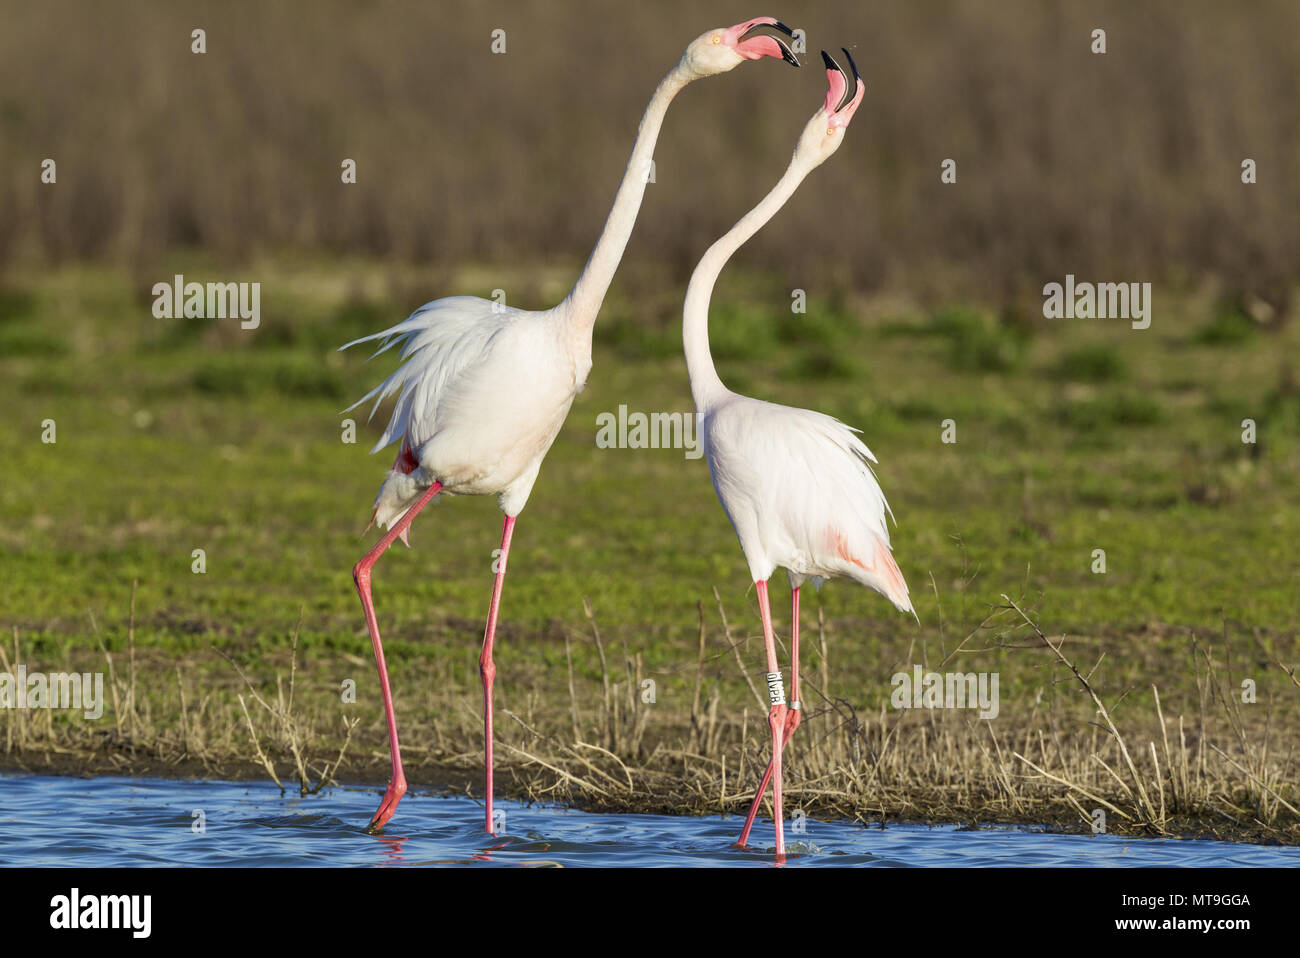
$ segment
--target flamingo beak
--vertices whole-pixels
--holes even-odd
[[[793,31],[781,21],[774,21],[757,23],[744,32],[737,40],[737,46],[750,41],[757,41],[755,47],[767,55],[777,55],[769,50],[773,44],[783,59],[795,67],[801,66],[794,53],[790,41],[793,37]]]
[[[837,126],[847,126],[853,115],[865,92],[865,86],[853,60],[847,49],[841,48],[848,65],[848,69],[823,49],[822,58],[827,70],[829,88],[824,106],[825,111],[832,119],[832,123]]]

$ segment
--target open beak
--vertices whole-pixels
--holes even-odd
[[[762,23],[756,24],[739,37],[738,44],[761,37],[767,37],[776,43],[784,60],[796,67],[801,66],[793,52],[790,41],[793,37],[793,31],[779,20],[772,23]]]
[[[850,69],[847,69],[826,52],[822,50],[822,57],[827,70],[832,92],[840,88],[838,100],[833,106],[829,95],[826,106],[828,113],[838,113],[853,102],[857,95],[860,76],[853,60],[847,49],[841,48]]]

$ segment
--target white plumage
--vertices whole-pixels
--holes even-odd
[[[400,345],[398,369],[349,409],[373,400],[371,415],[388,396],[399,395],[389,422],[372,453],[402,439],[398,460],[376,497],[374,520],[386,528],[396,522],[436,478],[451,495],[497,494],[504,513],[516,516],[526,503],[542,461],[591,369],[590,344],[575,349],[565,333],[566,305],[544,312],[524,311],[475,297],[457,296],[430,302],[394,327],[346,345],[381,340],[376,356]]]
[[[726,260],[783,206],[807,175],[835,151],[865,91],[848,51],[843,51],[850,71],[823,52],[830,84],[825,103],[804,128],[787,171],[770,193],[706,252],[691,277],[683,310],[683,340],[693,399],[701,421],[703,448],[718,498],[737,535],[755,584],[764,634],[772,756],[757,789],[737,845],[745,847],[768,782],[772,782],[776,853],[784,855],[781,752],[800,723],[798,648],[799,590],[806,579],[818,586],[827,578],[846,576],[883,594],[901,611],[913,611],[907,585],[891,553],[887,519],[893,517],[871,467],[876,459],[853,429],[826,414],[745,397],[727,389],[718,376],[708,346],[708,308],[713,287]],[[769,604],[767,581],[780,566],[787,570],[792,588],[790,645],[792,697],[787,707]]]
[[[907,586],[892,556],[886,516],[893,517],[870,465],[877,460],[852,428],[825,414],[744,397],[726,388],[716,373],[708,343],[708,305],[717,276],[732,254],[778,212],[808,174],[836,151],[864,89],[860,80],[827,59],[830,87],[825,106],[812,117],[799,139],[790,166],[772,191],[707,251],[691,277],[683,310],[684,348],[697,412],[701,415],[704,452],[718,497],[736,532],[755,582],[766,581],[778,567],[787,569],[794,588],[810,577],[817,586],[825,579],[843,575],[878,591],[903,611],[912,611]]]
[[[393,766],[391,782],[369,827],[380,828],[390,819],[406,790],[393,703],[371,589],[371,567],[398,536],[405,542],[414,516],[442,492],[459,495],[496,494],[505,516],[480,660],[484,697],[485,827],[493,832],[493,729],[494,635],[515,520],[527,501],[542,464],[591,368],[591,338],[595,319],[630,236],[648,182],[645,175],[666,110],[677,93],[692,81],[731,70],[742,62],[772,55],[798,64],[790,48],[793,31],[769,18],[760,18],[699,36],[659,84],[644,113],[633,150],[602,233],[572,291],[556,308],[528,312],[476,297],[458,296],[429,302],[397,326],[346,344],[380,341],[376,356],[400,346],[398,368],[350,409],[373,399],[372,416],[384,400],[396,394],[395,408],[372,453],[400,441],[399,452],[376,497],[372,519],[388,530],[353,570],[379,672]]]
[[[906,584],[892,556],[886,516],[893,517],[871,467],[875,457],[850,426],[817,411],[785,406],[730,393],[708,406],[703,417],[704,449],[717,495],[738,537],[754,581],[767,580],[777,568],[786,568],[793,588],[810,578],[818,587],[823,579],[846,576],[887,596],[901,611],[912,611]]]
[[[691,81],[731,70],[744,61],[770,56],[798,64],[789,47],[790,29],[766,16],[727,28],[707,32],[691,43],[675,68],[663,79],[646,109],[633,151],[601,236],[573,290],[560,305],[545,311],[527,311],[471,296],[448,297],[425,304],[399,325],[344,345],[382,340],[377,356],[401,344],[400,368],[351,408],[374,398],[373,413],[385,398],[398,393],[396,408],[373,452],[403,438],[397,460],[376,497],[373,520],[386,528],[397,522],[435,480],[448,494],[498,494],[502,510],[511,517],[523,509],[545,456],[591,368],[591,330],[635,222],[648,180],[640,172],[649,167],[662,118],[674,96]]]

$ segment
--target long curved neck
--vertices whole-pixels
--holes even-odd
[[[688,288],[683,309],[683,344],[692,393],[697,411],[703,412],[727,391],[718,376],[711,356],[708,333],[708,310],[712,292],[718,276],[730,257],[779,211],[812,169],[793,160],[776,185],[760,203],[739,220],[733,228],[709,248],[693,272]]]
[[[654,150],[667,108],[677,93],[693,79],[678,65],[665,76],[656,89],[642,117],[633,150],[617,193],[601,234],[578,280],[566,298],[557,309],[563,311],[572,336],[585,339],[588,344],[597,314],[614,276],[634,226],[645,191]]]

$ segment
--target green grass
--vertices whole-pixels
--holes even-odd
[[[921,631],[871,592],[834,582],[804,603],[836,624],[835,679],[858,701],[872,703],[887,686],[898,648],[952,646],[1005,592],[1025,596],[1051,629],[1116,641],[1115,683],[1145,685],[1151,669],[1176,670],[1185,635],[1261,629],[1294,647],[1300,603],[1297,563],[1300,407],[1281,360],[1297,350],[1300,328],[1232,343],[1204,340],[1207,307],[1193,300],[1166,307],[1147,332],[1116,323],[1010,324],[983,310],[900,311],[810,291],[808,314],[790,314],[788,293],[733,269],[716,292],[712,322],[720,374],[731,385],[767,399],[819,408],[859,428],[880,461],[877,472],[898,519],[893,545],[921,616]],[[21,632],[25,648],[51,659],[98,654],[89,621],[93,614],[110,648],[121,648],[131,581],[139,579],[137,644],[145,656],[213,659],[211,647],[233,650],[252,664],[280,656],[300,606],[306,609],[301,646],[311,668],[368,677],[370,652],[349,570],[375,536],[363,534],[373,496],[394,454],[366,455],[382,423],[359,420],[356,444],[342,443],[339,412],[393,367],[333,347],[404,318],[421,299],[389,302],[375,266],[347,263],[263,268],[262,328],[243,332],[235,321],[155,320],[137,285],[116,274],[81,268],[41,275],[0,294],[0,395],[8,416],[0,438],[0,626]],[[502,670],[529,669],[549,686],[563,679],[563,635],[587,636],[582,597],[589,596],[601,626],[671,689],[695,658],[699,601],[717,587],[740,636],[757,632],[752,591],[735,538],[714,497],[705,463],[673,450],[605,450],[595,447],[596,416],[625,402],[633,411],[691,409],[678,343],[680,302],[640,295],[636,277],[623,276],[600,319],[594,370],[554,447],[517,528],[503,610]],[[501,523],[494,499],[448,499],[414,523],[411,551],[397,546],[377,567],[374,590],[391,662],[416,661],[470,689]],[[464,280],[416,294],[488,293],[491,273],[467,270]],[[1003,696],[1032,692],[1043,678],[1032,668],[1004,672]],[[598,677],[596,651],[585,638],[573,646],[576,670]],[[1259,445],[1241,443],[1241,418],[1258,420]],[[549,295],[553,280],[524,270],[526,282]],[[207,574],[191,573],[192,549],[206,550]],[[57,444],[40,442],[43,420],[56,420]],[[1108,572],[1091,573],[1093,549],[1105,549]],[[957,443],[940,441],[945,419],[955,420]],[[1006,667],[1008,652],[992,650],[982,660]],[[789,617],[778,588],[778,624]]]
[[[1109,343],[1090,343],[1064,352],[1054,367],[1056,374],[1061,378],[1072,381],[1091,382],[1107,382],[1125,379],[1128,371],[1118,350]]]
[[[1214,311],[1210,319],[1195,335],[1196,341],[1201,344],[1215,346],[1238,346],[1252,341],[1259,332],[1259,325],[1239,308],[1234,306],[1222,305]]]

